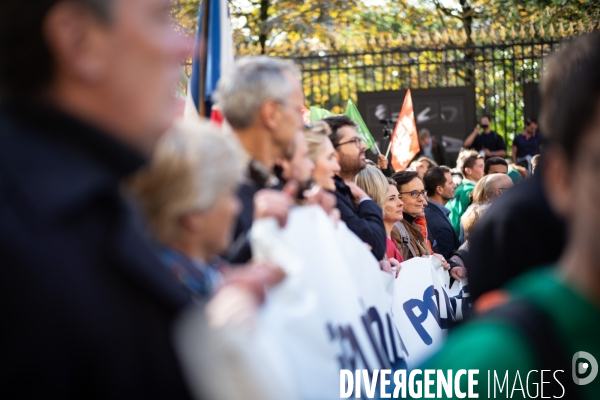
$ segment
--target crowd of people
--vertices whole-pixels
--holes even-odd
[[[0,293],[4,319],[1,390],[13,398],[187,398],[191,395],[172,344],[171,330],[174,320],[194,301],[219,310],[217,320],[240,324],[251,319],[270,289],[286,278],[283,270],[267,261],[255,262],[252,252],[253,225],[260,219],[274,218],[282,228],[295,207],[318,206],[336,223],[343,223],[367,246],[382,270],[397,277],[403,262],[416,257],[435,257],[453,281],[468,277],[476,310],[481,313],[510,299],[512,290],[541,308],[568,352],[582,348],[600,351],[597,340],[600,325],[596,234],[600,223],[595,193],[599,167],[600,39],[597,33],[576,40],[551,60],[541,86],[544,103],[540,121],[548,141],[542,145],[536,120],[527,119],[525,130],[515,138],[509,160],[503,138],[492,129],[489,115],[466,138],[453,170],[442,145],[426,130],[419,131],[420,154],[406,171],[391,171],[387,160],[369,161],[354,120],[340,114],[307,125],[303,119],[304,96],[299,71],[292,62],[268,56],[244,57],[219,82],[214,100],[224,115],[226,127],[191,120],[177,121],[172,91],[178,79],[180,62],[188,55],[190,44],[172,30],[163,1],[38,1],[27,3],[10,0],[0,4],[0,216],[0,258],[5,267]],[[528,347],[525,334],[492,329],[485,320],[463,326],[460,339],[450,340],[447,350],[431,361],[437,369],[468,362],[493,368],[497,359],[520,368],[535,366],[536,355],[499,355],[506,341]],[[551,271],[537,272],[510,290],[499,290],[507,281],[537,265],[557,262],[561,263]],[[463,353],[461,363],[453,364],[452,351]],[[23,60],[23,49],[33,56]]]

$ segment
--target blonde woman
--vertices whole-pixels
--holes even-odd
[[[396,246],[390,235],[394,224],[398,221],[402,219],[402,203],[397,194],[397,190],[390,192],[390,182],[381,171],[378,167],[368,162],[366,168],[360,171],[354,179],[354,183],[360,188],[380,206],[383,211],[384,225],[386,229],[386,258],[392,267],[396,268],[396,276],[399,271],[400,262],[404,261]],[[398,217],[398,206],[400,209],[400,217]],[[382,269],[385,270],[387,266],[382,265]],[[392,197],[391,201],[388,199]]]
[[[217,255],[223,253],[230,245],[235,222],[241,206],[236,191],[242,176],[242,156],[236,143],[211,124],[189,121],[178,124],[162,138],[149,165],[132,178],[131,189],[137,197],[154,236],[162,247],[161,255],[165,263],[180,282],[198,297],[207,297],[224,281],[222,271],[214,260]],[[227,160],[227,168],[223,168],[223,160]]]

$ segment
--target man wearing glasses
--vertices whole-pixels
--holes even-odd
[[[345,115],[341,115],[324,119],[329,125],[332,131],[330,138],[335,149],[335,155],[341,167],[339,175],[335,176],[337,206],[340,211],[341,218],[346,224],[357,236],[371,247],[371,251],[377,260],[384,259],[386,244],[386,234],[383,222],[383,211],[366,193],[353,183],[355,176],[366,167],[365,146],[355,129],[355,123]]]

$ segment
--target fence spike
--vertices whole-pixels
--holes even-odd
[[[435,44],[438,45],[441,43],[441,37],[440,33],[436,31],[432,36],[432,39]]]
[[[552,23],[550,23],[549,30],[549,35],[550,37],[554,37],[555,35],[555,31],[554,27]]]
[[[486,41],[487,37],[486,31],[483,27],[480,31],[479,38],[480,36],[480,40],[482,43]]]
[[[579,20],[578,23],[578,34],[583,34],[584,32],[584,26],[581,20]]]
[[[501,26],[500,29],[500,37],[502,41],[505,41],[506,37],[506,30],[504,26]]]
[[[492,26],[490,30],[490,35],[489,33],[490,39],[493,41],[491,42],[495,42],[497,41],[497,37],[494,29],[493,26]]]
[[[529,33],[532,40],[535,38],[536,34],[536,33],[533,22],[530,24],[530,28]]]
[[[573,36],[574,34],[574,29],[572,21],[571,23],[570,21],[569,26],[568,32],[569,36]]]
[[[431,36],[430,36],[429,32],[426,31],[423,36],[423,42],[425,45],[426,46],[430,46],[432,42]]]
[[[468,38],[466,33],[463,29],[462,31],[461,37],[464,44],[465,43],[466,43]]]
[[[448,45],[450,43],[450,39],[446,30],[444,30],[441,37],[441,40],[443,44]]]
[[[402,33],[399,33],[397,37],[397,43],[398,47],[400,47],[404,46],[405,43],[404,38]]]
[[[517,36],[515,32],[514,27],[511,27],[510,35],[512,40],[515,40]]]
[[[542,39],[545,38],[545,32],[544,27],[542,23],[540,23],[539,32],[538,30],[539,35]]]
[[[409,33],[407,33],[407,37],[405,41],[407,45],[407,46],[411,46],[413,42],[412,35]]]
[[[559,30],[558,32],[560,37],[564,37],[565,36],[565,32],[564,27],[562,21],[561,21],[559,25]]]
[[[526,34],[524,29],[524,25],[521,25],[519,33],[520,38],[524,40],[526,38]]]
[[[418,31],[415,36],[415,39],[414,40],[417,46],[420,46],[422,43],[422,39]]]
[[[374,36],[370,36],[368,43],[369,46],[373,49],[375,49],[377,44],[374,38]]]
[[[590,21],[589,25],[588,26],[588,32],[590,33],[594,31],[595,25],[593,21]]]

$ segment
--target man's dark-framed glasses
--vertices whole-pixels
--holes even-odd
[[[361,138],[359,137],[354,137],[354,138],[345,142],[340,143],[335,146],[335,148],[339,147],[346,144],[353,143],[358,147],[356,148],[360,148],[363,142]]]

